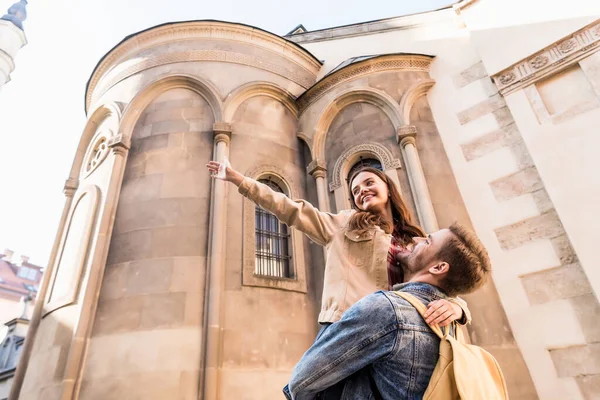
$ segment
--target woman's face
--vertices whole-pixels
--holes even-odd
[[[386,207],[389,200],[389,191],[386,183],[373,173],[365,171],[357,174],[351,183],[351,192],[355,203],[358,208],[363,211],[367,211],[377,213],[382,212]]]

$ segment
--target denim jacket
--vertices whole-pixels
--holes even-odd
[[[323,331],[293,370],[289,385],[283,390],[288,399],[300,400],[317,398],[317,394],[343,380],[347,380],[339,399],[368,399],[372,397],[369,381],[373,382],[382,399],[421,399],[426,389],[438,359],[439,345],[440,340],[430,329],[416,309],[403,299],[390,292],[378,291],[361,299],[346,311],[340,321],[332,324]],[[425,283],[410,282],[395,286],[398,290],[410,293],[425,303],[447,297],[439,288]]]

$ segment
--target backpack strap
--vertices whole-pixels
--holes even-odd
[[[418,299],[412,295],[408,293],[404,292],[394,291],[390,292],[402,298],[411,304],[420,314],[425,321],[424,315],[427,310],[426,306]],[[450,330],[450,327],[447,328],[445,334],[442,330],[438,325],[430,325],[428,324],[432,331],[443,340],[446,339]]]

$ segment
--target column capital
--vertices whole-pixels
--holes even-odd
[[[214,143],[218,143],[222,141],[228,144],[230,143],[232,130],[231,124],[224,122],[214,122],[213,127]]]
[[[130,148],[130,139],[121,133],[110,138],[107,144],[108,148],[110,148],[113,154],[118,154],[125,155]]]
[[[403,147],[408,144],[415,144],[416,142],[417,128],[412,125],[407,125],[402,127],[398,128],[397,136],[397,140],[399,144]]]
[[[315,179],[318,178],[325,178],[327,169],[326,168],[326,162],[323,160],[314,159],[316,160],[311,161],[307,167],[307,173],[314,177]]]
[[[78,188],[79,184],[79,183],[78,179],[72,178],[68,178],[65,182],[63,189],[65,196],[69,197],[73,197]]]

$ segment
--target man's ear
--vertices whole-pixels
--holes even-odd
[[[429,272],[430,274],[438,276],[446,274],[449,270],[450,266],[447,262],[438,262],[437,264],[433,265],[429,268]]]

